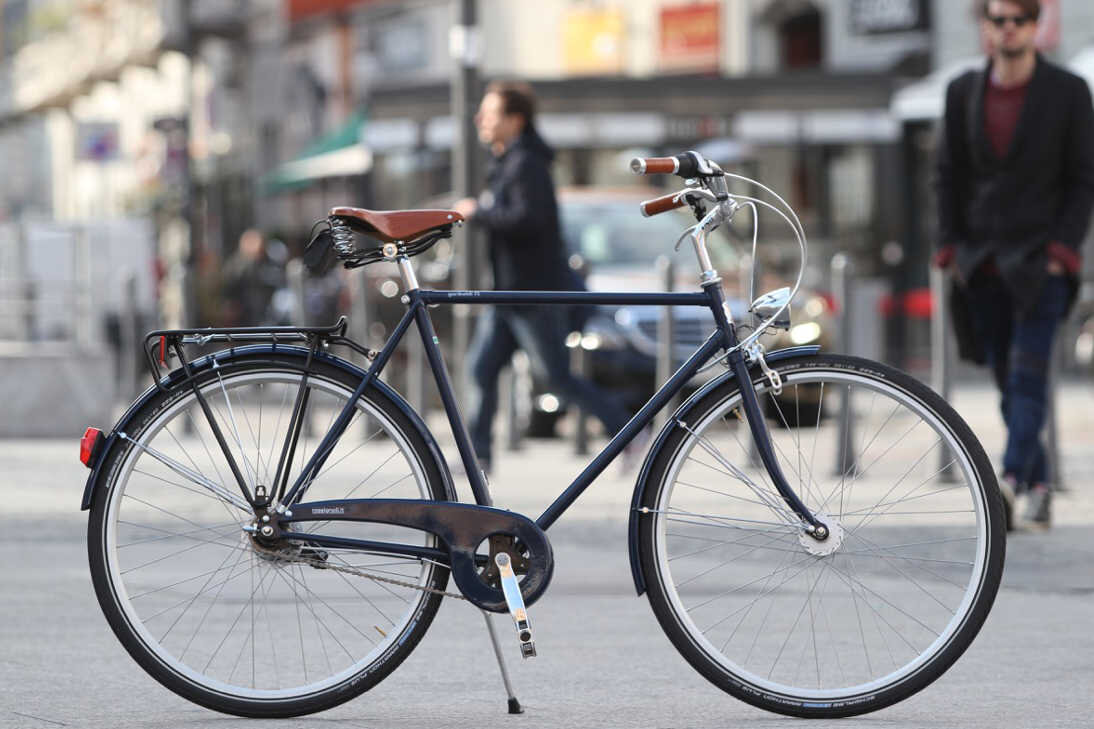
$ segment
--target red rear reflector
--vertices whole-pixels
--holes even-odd
[[[97,454],[101,441],[105,438],[100,430],[93,427],[88,427],[80,441],[80,460],[86,466],[91,468],[93,459]]]

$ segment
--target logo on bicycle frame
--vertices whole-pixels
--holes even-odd
[[[313,507],[311,511],[313,515],[323,514],[328,515],[344,515],[345,511],[343,507]]]

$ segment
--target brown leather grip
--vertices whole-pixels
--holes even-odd
[[[683,207],[687,204],[678,191],[640,203],[640,209],[644,217],[649,217],[678,208]]]
[[[654,157],[652,158],[634,158],[631,162],[631,170],[637,174],[671,174],[676,172],[679,167],[679,163],[677,159],[673,157]]]

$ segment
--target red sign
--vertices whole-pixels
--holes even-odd
[[[375,0],[286,0],[290,20],[297,21],[310,16],[345,10],[354,6],[366,4]]]
[[[684,71],[717,71],[720,51],[720,4],[715,2],[695,2],[690,4],[662,7],[660,14],[660,62],[662,69]]]

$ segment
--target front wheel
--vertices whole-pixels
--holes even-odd
[[[937,394],[902,372],[860,358],[821,355],[778,363],[783,392],[777,397],[764,380],[755,383],[782,470],[807,507],[831,528],[825,542],[810,537],[777,492],[754,452],[737,385],[732,379],[707,394],[677,426],[655,456],[641,496],[639,547],[650,604],[667,635],[684,657],[713,684],[752,705],[779,713],[804,717],[842,717],[874,711],[904,699],[935,680],[962,654],[983,624],[998,588],[1004,562],[1005,528],[998,486],[983,448],[958,414]]]

